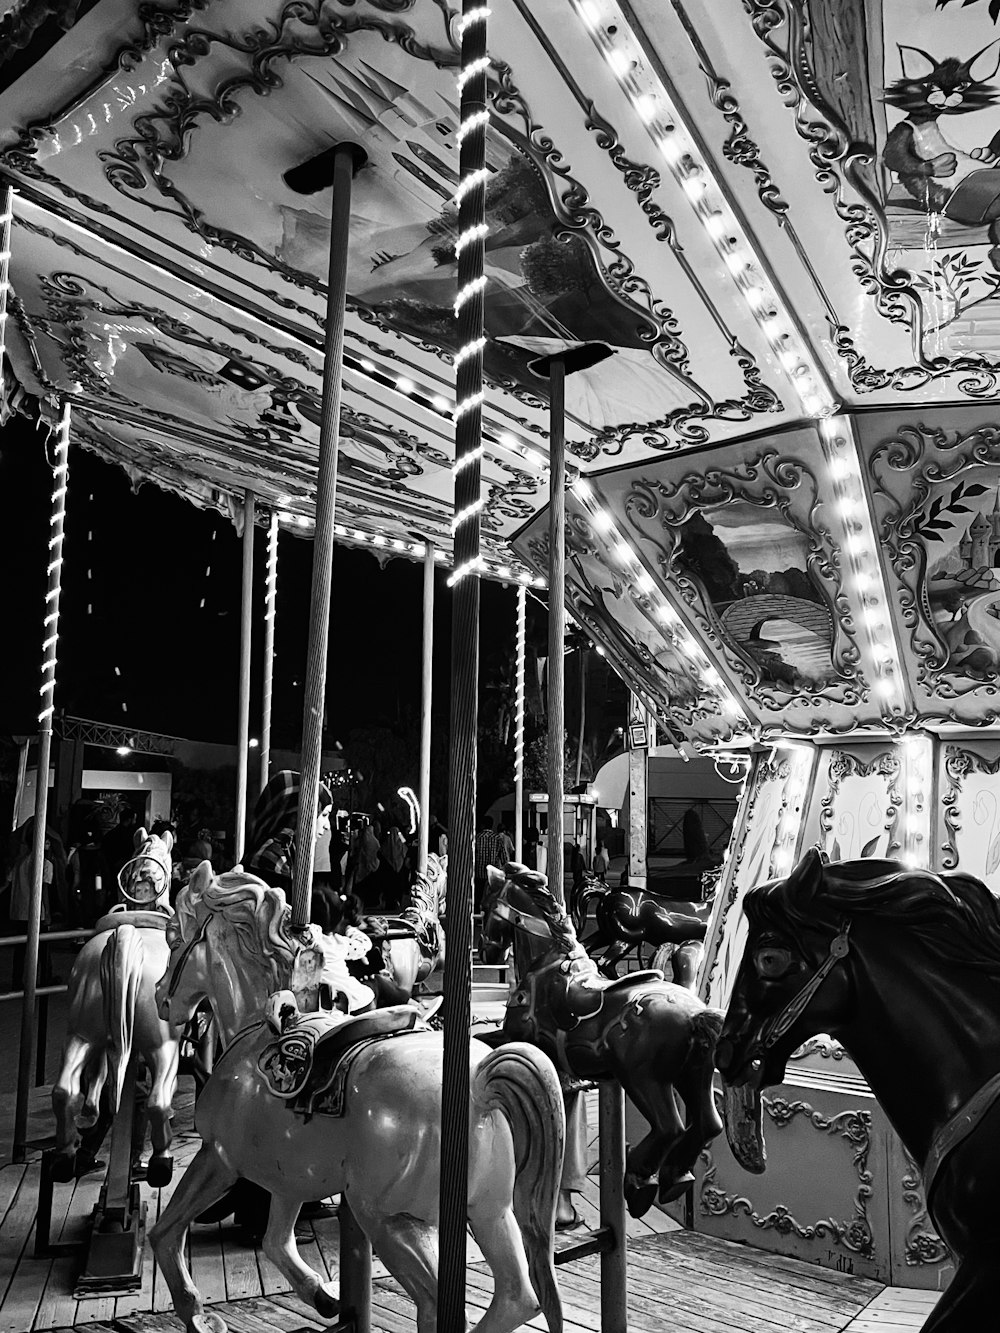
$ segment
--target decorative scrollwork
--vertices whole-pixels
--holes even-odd
[[[907,1266],[924,1266],[945,1263],[953,1258],[947,1246],[931,1225],[924,1193],[920,1169],[905,1147],[901,1144],[906,1163],[901,1183],[903,1200],[912,1214],[907,1223],[904,1242],[904,1256]]]

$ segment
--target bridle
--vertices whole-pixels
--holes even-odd
[[[170,982],[167,989],[167,999],[172,998],[178,987],[182,973],[195,947],[204,941],[211,918],[205,917],[195,934],[185,946],[176,964],[172,967]]]
[[[779,1012],[764,1023],[755,1046],[757,1050],[769,1050],[787,1033],[802,1014],[834,966],[849,954],[849,942],[850,920],[845,918],[841,922],[839,932],[830,943],[828,954],[812,976],[797,993]]]
[[[150,904],[148,899],[141,899],[130,893],[125,886],[126,880],[126,872],[133,866],[141,862],[151,862],[159,869],[164,878],[164,884],[162,889],[153,891],[154,902],[170,886],[170,872],[167,866],[158,858],[147,853],[139,853],[124,864],[118,872],[117,880],[119,889],[123,897],[130,903],[149,908]],[[147,882],[152,884],[154,880],[150,878]]]
[[[540,938],[551,939],[552,933],[551,926],[543,920],[528,914],[501,898],[492,906],[488,915],[493,915],[530,935]]]

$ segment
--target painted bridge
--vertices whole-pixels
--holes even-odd
[[[769,621],[786,620],[801,625],[815,634],[826,644],[832,644],[833,638],[831,619],[825,606],[803,598],[779,594],[757,594],[732,603],[722,615],[722,622],[728,633],[738,642],[760,639],[762,627]]]

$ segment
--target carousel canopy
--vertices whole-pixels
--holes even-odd
[[[996,723],[1000,650],[1000,443],[995,402],[1000,368],[1000,26],[991,0],[494,0],[490,25],[483,545],[490,573],[544,579],[548,425],[544,386],[527,368],[536,355],[599,340],[614,354],[566,384],[570,478],[567,575],[571,608],[676,740],[716,746],[741,739]],[[130,471],[199,503],[233,509],[246,489],[308,533],[316,474],[330,193],[294,194],[284,173],[342,139],[360,141],[369,157],[354,186],[337,537],[410,554],[427,538],[450,551],[455,350],[458,15],[441,0],[185,0],[172,6],[21,0],[0,17],[0,167],[16,188],[6,338],[14,380],[27,394],[73,401],[75,439]]]

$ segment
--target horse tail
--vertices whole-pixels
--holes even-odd
[[[707,1061],[713,1064],[716,1046],[722,1031],[725,1015],[721,1010],[706,1008],[690,1017],[690,1042],[684,1062],[685,1068],[700,1067]]]
[[[473,1114],[479,1117],[492,1110],[501,1110],[511,1127],[515,1158],[513,1209],[524,1242],[530,1281],[551,1333],[562,1333],[563,1317],[554,1264],[554,1227],[565,1145],[565,1108],[558,1076],[550,1059],[534,1045],[513,1041],[491,1052],[477,1068],[471,1085]]]
[[[588,911],[588,903],[591,898],[604,896],[610,892],[609,885],[598,880],[583,881],[571,894],[569,912],[574,928],[578,935],[583,931]]]
[[[112,930],[101,955],[100,970],[105,1024],[108,1035],[108,1088],[113,1112],[118,1110],[132,1048],[136,1003],[143,974],[144,950],[141,932],[127,923]]]

